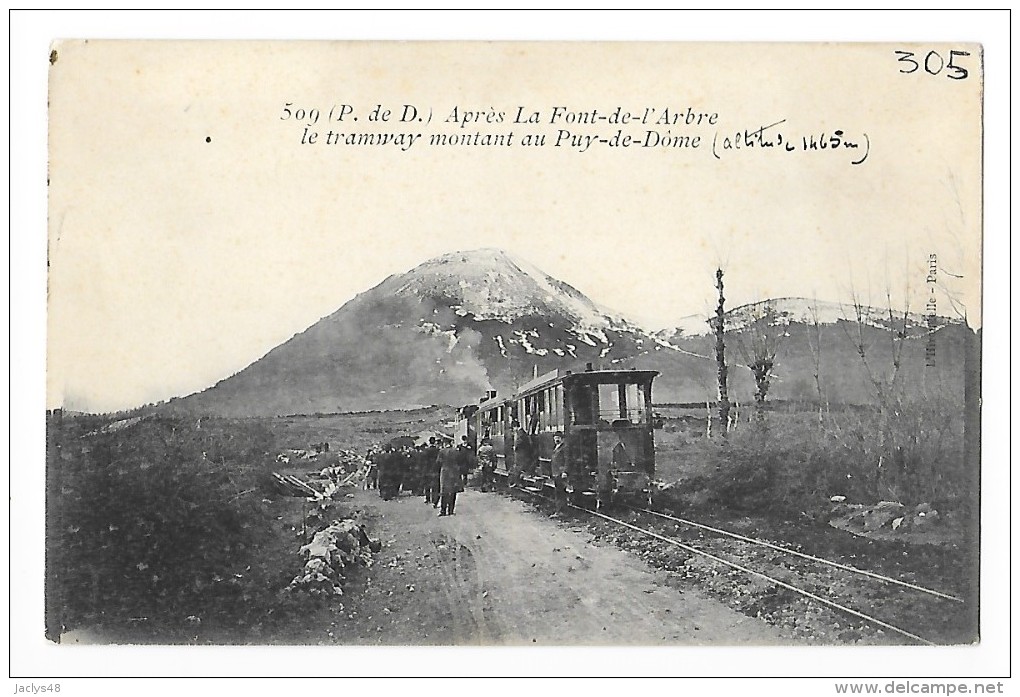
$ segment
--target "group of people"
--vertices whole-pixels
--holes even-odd
[[[496,452],[489,438],[483,438],[476,452],[469,443],[467,436],[462,436],[459,444],[446,440],[441,446],[435,437],[430,438],[428,444],[398,446],[389,444],[370,450],[366,458],[370,465],[366,488],[377,488],[383,500],[389,500],[403,493],[423,497],[424,501],[440,509],[440,516],[455,515],[457,494],[465,489],[469,473],[477,471],[475,481],[483,492],[494,486]],[[540,473],[550,478],[555,488],[556,516],[562,514],[569,505],[568,490],[577,488],[580,464],[569,459],[566,442],[561,431],[553,435],[553,448],[547,469],[543,466]],[[513,445],[514,455],[508,481],[510,487],[516,486],[523,475],[536,475],[539,463],[535,438],[515,422]],[[620,432],[612,454],[612,460],[599,460],[596,470],[596,487],[600,504],[612,500],[613,472],[633,469],[633,459]]]
[[[561,431],[553,434],[553,448],[547,466],[540,467],[535,436],[514,419],[512,435],[513,464],[509,473],[508,484],[512,488],[518,485],[522,476],[532,476],[539,474],[549,477],[554,485],[556,507],[553,517],[558,517],[563,514],[570,503],[568,492],[579,488],[588,475],[593,474],[597,498],[600,507],[613,499],[616,472],[633,470],[634,458],[625,441],[623,430],[616,431],[617,441],[612,450],[610,459],[600,458],[594,463],[583,462],[576,455],[573,459],[569,457],[566,441]]]
[[[515,419],[513,425],[513,435],[514,465],[510,472],[509,485],[512,488],[518,485],[522,476],[533,476],[537,473],[549,476],[554,485],[556,507],[553,517],[559,517],[568,507],[568,484],[572,484],[576,474],[568,466],[567,448],[562,432],[556,432],[553,437],[553,450],[550,458],[548,471],[538,472],[538,455],[534,436]]]
[[[427,444],[398,446],[387,444],[370,451],[366,458],[370,466],[365,488],[378,488],[381,498],[388,500],[399,496],[402,492],[415,496],[422,496],[425,502],[440,510],[441,517],[455,514],[457,494],[465,489],[468,476],[482,460],[482,489],[487,490],[487,481],[491,481],[495,458],[490,444],[486,453],[484,443],[476,455],[465,435],[457,446],[451,441],[440,445],[433,436]]]

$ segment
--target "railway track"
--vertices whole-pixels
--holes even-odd
[[[674,535],[668,534],[594,510],[570,504],[571,509],[673,547],[794,594],[816,604],[884,631],[892,633],[912,643],[922,645],[936,645],[943,643],[922,635],[921,631],[913,631],[850,606],[848,601],[834,599],[829,592],[805,584],[808,574],[802,572],[797,580],[778,578],[776,571],[742,560],[729,549],[724,552],[712,551],[710,542],[700,539],[696,545]],[[749,547],[764,549],[783,557],[793,557],[801,562],[902,592],[910,593],[943,605],[960,606],[965,602],[958,596],[875,572],[815,556],[790,548],[644,507],[627,506],[623,507],[637,515],[671,523],[721,538],[732,540]],[[519,487],[526,493],[548,500],[544,485]],[[788,574],[793,567],[785,567]]]

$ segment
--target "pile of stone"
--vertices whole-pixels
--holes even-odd
[[[901,535],[914,532],[926,532],[941,525],[940,513],[929,503],[922,503],[909,507],[897,502],[889,501],[882,501],[870,506],[847,504],[842,501],[842,497],[833,497],[832,501],[836,504],[833,508],[830,525],[851,532],[867,536],[888,533],[892,535]]]
[[[379,550],[381,544],[370,540],[363,526],[351,519],[343,519],[334,522],[316,533],[310,542],[299,549],[305,563],[302,570],[287,587],[288,591],[300,590],[318,596],[341,596],[346,572],[356,565],[368,567],[372,565],[372,553]]]

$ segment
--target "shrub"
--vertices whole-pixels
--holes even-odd
[[[200,617],[203,623],[243,619],[252,611],[252,590],[285,586],[286,572],[282,579],[251,578],[250,562],[271,528],[260,487],[271,464],[272,436],[265,428],[243,422],[149,417],[127,429],[75,436],[74,427],[61,429],[61,452],[73,454],[61,466],[57,521],[50,533],[50,548],[56,555],[57,584],[65,627],[98,623],[122,623],[134,618],[158,619],[163,626],[187,628],[187,617]]]
[[[842,495],[861,504],[893,499],[905,504],[934,503],[952,508],[968,500],[968,480],[962,462],[962,419],[935,402],[904,405],[895,413],[883,413],[876,409],[847,409],[818,417],[818,413],[769,414],[766,428],[745,424],[730,433],[728,438],[698,439],[676,447],[680,474],[671,495],[683,505],[691,507],[719,506],[740,511],[754,509],[791,517],[827,507],[830,496]]]

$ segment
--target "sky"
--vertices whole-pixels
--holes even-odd
[[[799,296],[847,303],[854,293],[873,304],[923,307],[930,253],[939,258],[940,291],[951,292],[975,326],[980,323],[980,49],[966,44],[968,79],[901,73],[895,50],[949,55],[952,46],[720,44],[418,44],[151,42],[65,41],[50,69],[49,406],[106,411],[187,394],[231,375],[379,281],[448,251],[486,247],[505,248],[612,308],[661,328],[714,305],[714,269],[724,268],[730,306],[772,297]],[[415,132],[398,120],[407,103],[433,119],[415,146],[363,146],[326,143],[329,133]],[[747,149],[747,133],[780,121],[768,131],[801,148],[804,139],[840,131],[859,148],[823,151]],[[432,133],[472,137],[476,133],[546,136],[545,147],[426,146]],[[554,146],[594,134],[609,141],[618,132],[645,142],[668,134],[700,138],[698,148]],[[651,116],[645,124],[581,123],[595,113],[612,117],[617,109]],[[394,113],[389,123],[369,122],[377,104]],[[512,123],[521,107],[525,116],[538,111],[539,125]],[[349,103],[347,122],[327,118]],[[303,144],[308,129],[320,140]]]
[[[837,118],[822,105],[840,103],[840,120],[877,138],[862,177],[846,179],[846,168],[813,165],[778,174],[747,160],[713,168],[669,157],[507,159],[435,162],[386,155],[371,168],[353,167],[350,156],[294,153],[295,134],[270,128],[285,100],[325,95],[361,104],[383,97],[386,71],[370,65],[358,93],[345,91],[351,75],[347,62],[291,60],[291,72],[265,73],[259,60],[247,71],[186,59],[169,67],[95,65],[101,77],[65,88],[61,119],[76,126],[61,144],[67,160],[48,150],[46,104],[56,75],[41,61],[54,37],[180,38],[659,40],[983,41],[988,72],[985,202],[985,361],[1006,361],[1008,302],[1008,22],[995,15],[920,13],[741,13],[556,15],[283,15],[50,13],[12,19],[11,200],[11,455],[11,519],[22,526],[13,553],[11,626],[28,633],[41,616],[43,408],[72,402],[90,409],[117,409],[200,389],[239,369],[376,282],[452,248],[502,246],[610,306],[658,322],[706,310],[714,266],[724,264],[733,305],[771,295],[812,295],[837,302],[855,288],[876,297],[907,279],[916,295],[929,249],[934,248],[952,273],[975,263],[974,164],[956,166],[973,154],[972,120],[957,120],[949,99],[933,83],[890,94],[893,77],[868,60],[819,76],[811,59],[773,71],[757,53],[740,67],[707,77],[701,45],[696,63],[652,63],[632,87],[641,102],[715,104],[728,126],[790,115],[795,95],[829,129]],[[982,646],[940,650],[936,661],[913,653],[844,651],[803,654],[721,651],[705,658],[747,674],[1001,675],[1008,646],[1008,616],[990,613],[982,621]],[[509,109],[519,100],[584,102],[586,81],[574,70],[556,96],[541,92],[554,69],[516,79],[477,61],[469,65],[417,64],[434,76],[392,88],[438,104],[498,94]],[[258,674],[275,662],[256,652],[181,654],[166,649],[154,656],[118,653],[120,670],[155,675],[186,664],[188,674]],[[95,673],[96,653],[56,651],[38,636],[17,636],[11,666],[25,675]],[[983,487],[983,548],[1005,551],[1010,489],[1002,468],[991,466]],[[1006,448],[1007,380],[985,380],[986,462],[1009,462]],[[984,598],[1004,598],[1007,554],[989,554],[981,583]],[[628,653],[633,670],[653,674],[663,665],[661,652]],[[597,108],[624,101],[625,84],[590,96]],[[528,656],[536,672],[555,671],[563,654]],[[606,61],[587,68],[601,86],[619,63]],[[627,259],[625,282],[597,271]],[[106,694],[136,690],[129,680],[95,686]],[[959,291],[975,324],[976,286]],[[776,694],[792,694],[812,681],[786,682]],[[47,158],[54,183],[46,197]]]

